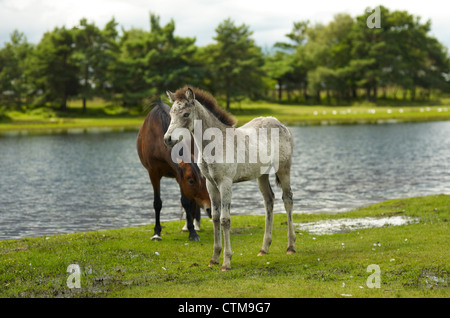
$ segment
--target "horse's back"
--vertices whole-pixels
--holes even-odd
[[[168,111],[170,107],[162,103],[157,103],[153,109],[149,113],[139,131],[137,139],[137,151],[141,162],[147,170],[156,169],[156,168],[161,169],[161,165],[165,166],[163,170],[173,170],[169,168],[169,160],[171,160],[169,149],[165,145],[163,139],[164,134],[167,130],[170,119]],[[172,178],[174,173],[169,173]]]

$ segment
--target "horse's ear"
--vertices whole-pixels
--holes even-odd
[[[188,102],[193,102],[195,98],[195,95],[191,88],[188,88],[185,93],[186,99],[187,97]]]
[[[173,93],[171,91],[167,90],[166,93],[171,103],[174,103],[175,101],[175,97]]]
[[[183,163],[182,159],[178,158],[176,158],[177,164],[179,169],[178,170],[180,174],[180,175],[182,178],[184,173],[183,169],[184,171],[183,167],[184,161]]]

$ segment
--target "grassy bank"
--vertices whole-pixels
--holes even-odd
[[[340,218],[406,216],[417,218],[419,222],[407,225],[364,229],[327,235],[319,235],[297,230],[296,255],[286,255],[287,235],[285,214],[276,214],[274,220],[273,241],[269,253],[261,258],[257,256],[263,239],[264,216],[232,216],[232,271],[222,273],[219,266],[212,268],[207,267],[212,252],[213,236],[212,223],[205,217],[202,222],[201,242],[191,242],[187,240],[187,234],[180,231],[184,221],[163,223],[163,240],[157,243],[150,240],[153,230],[151,225],[139,227],[4,241],[0,241],[0,297],[228,297],[449,297],[448,281],[450,260],[450,239],[449,235],[450,207],[450,194],[416,198],[391,200],[342,214],[294,214],[294,222],[299,223]],[[80,282],[81,288],[67,288],[67,267],[71,264],[78,264],[81,270]],[[367,281],[372,272],[367,272],[367,267],[372,264],[378,265],[380,269],[380,288],[368,288]]]
[[[281,121],[289,125],[316,125],[339,124],[362,124],[367,123],[371,124],[380,123],[433,121],[438,120],[450,120],[450,106],[397,107],[381,106],[376,107],[370,106],[332,107],[334,106],[310,106],[282,105],[266,103],[247,103],[241,107],[236,106],[232,112],[239,120],[239,124],[244,123],[258,116],[272,116],[276,117]]]
[[[450,120],[450,106],[445,105],[439,106],[398,106],[394,107],[384,106],[352,106],[348,107],[320,106],[307,106],[283,104],[277,104],[265,102],[244,102],[233,105],[231,112],[238,120],[238,126],[243,124],[258,116],[272,116],[276,117],[287,125],[316,125],[339,124],[381,123],[400,122],[412,122],[446,120]],[[138,129],[143,122],[146,112],[140,109],[134,109],[130,110],[119,107],[107,106],[100,102],[96,102],[89,106],[86,114],[82,114],[80,103],[69,104],[69,110],[66,114],[47,108],[39,108],[25,112],[11,111],[4,113],[8,117],[0,122],[0,134],[35,133],[53,133],[77,131],[82,131],[91,129],[110,130]]]

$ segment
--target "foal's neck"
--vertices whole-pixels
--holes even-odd
[[[203,129],[205,130],[208,128],[217,128],[224,132],[226,128],[233,128],[230,126],[225,124],[219,119],[211,112],[205,107],[201,104],[197,102],[196,105],[196,114],[197,120],[202,120]]]
[[[217,128],[221,131],[222,131],[224,137],[225,137],[225,133],[227,128],[230,128],[234,129],[233,127],[226,125],[215,116],[207,109],[201,104],[197,103],[195,107],[196,107],[196,120],[201,120],[202,124],[201,131],[202,132],[201,136],[197,135],[201,138],[205,132],[206,129],[211,128]],[[197,146],[202,144],[202,140],[197,140],[201,143],[197,145]],[[195,138],[196,136],[194,136],[194,140]],[[195,133],[195,128],[194,131]]]
[[[195,120],[200,120],[201,122],[201,134],[198,133],[198,129],[200,129],[198,126],[194,128],[194,140],[196,145],[199,149],[203,149],[206,143],[207,145],[210,141],[208,140],[203,140],[203,136],[205,131],[209,128],[216,128],[223,132],[222,133],[223,139],[226,135],[226,129],[229,128],[235,129],[233,127],[226,125],[202,105],[200,103],[196,103],[196,116]]]

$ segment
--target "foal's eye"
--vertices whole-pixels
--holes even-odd
[[[189,117],[190,113],[184,113],[183,117],[185,117],[185,118]]]

